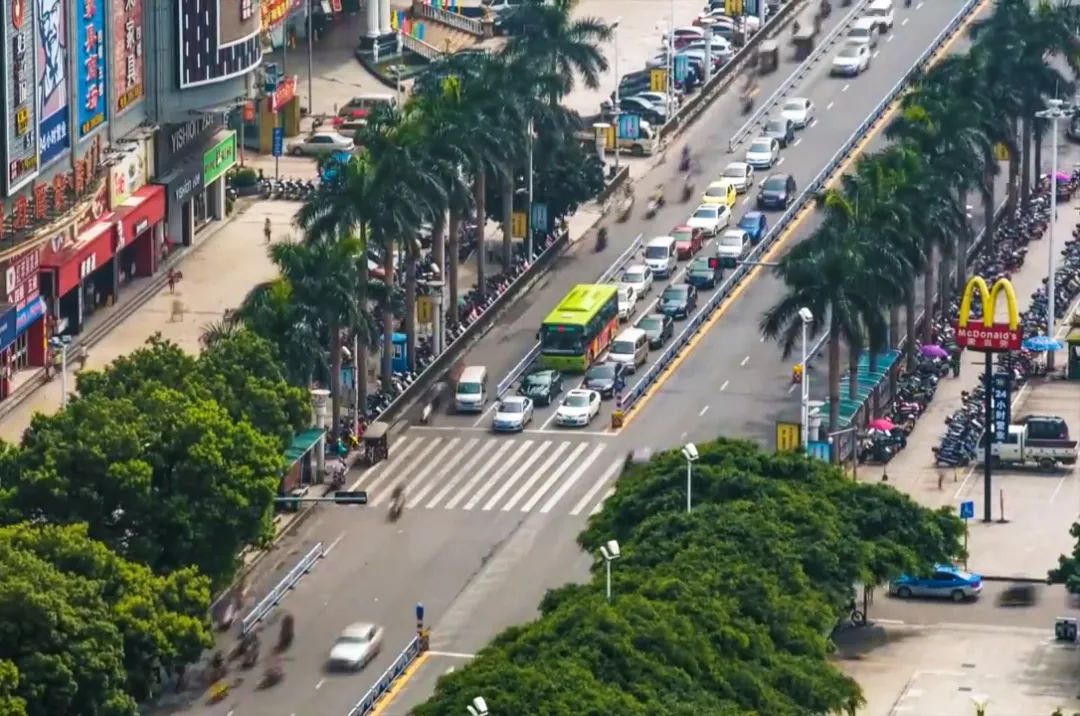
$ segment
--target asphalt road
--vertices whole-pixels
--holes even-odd
[[[321,509],[278,554],[279,574],[316,540],[333,548],[282,605],[296,617],[296,641],[285,658],[286,683],[271,691],[252,691],[250,676],[219,706],[192,705],[186,712],[241,715],[345,714],[414,634],[413,605],[422,600],[433,627],[432,652],[398,698],[383,713],[402,713],[429,694],[436,677],[479,649],[499,630],[532,617],[545,589],[584,576],[592,560],[573,542],[586,517],[601,504],[627,451],[637,445],[672,446],[682,431],[706,438],[723,432],[746,435],[749,416],[771,408],[752,394],[750,403],[717,403],[699,416],[695,408],[705,386],[724,393],[723,380],[735,380],[740,392],[760,381],[775,381],[768,368],[724,379],[719,366],[737,364],[749,349],[776,362],[776,350],[757,341],[757,318],[777,290],[759,279],[727,314],[627,430],[611,435],[596,428],[576,434],[540,427],[517,437],[491,436],[476,420],[440,415],[431,428],[411,428],[392,444],[390,463],[358,475],[357,486],[370,491],[372,506]],[[961,7],[961,0],[945,0],[904,10],[898,7],[895,29],[881,44],[868,74],[851,80],[829,78],[827,60],[805,77],[793,94],[809,96],[818,107],[818,123],[799,134],[800,143],[786,150],[779,170],[792,172],[801,183],[811,178]],[[488,365],[493,382],[508,371],[532,345],[541,319],[573,284],[592,281],[637,234],[656,235],[683,221],[694,207],[674,204],[649,223],[638,219],[613,227],[610,248],[599,256],[585,242],[560,259],[560,265],[532,290],[531,301],[514,306],[464,362]],[[385,626],[384,652],[359,675],[333,675],[322,671],[327,651],[336,635],[353,621],[375,621]],[[742,156],[726,154],[727,138],[741,122],[734,97],[718,100],[690,130],[688,140],[708,177]],[[410,507],[396,525],[386,522],[387,487],[397,481],[407,482]],[[678,186],[676,166],[663,163],[639,183],[638,209],[657,182]],[[794,66],[786,56],[780,72],[761,81],[762,97],[768,96]],[[251,586],[261,595],[273,581],[270,574]]]
[[[945,599],[901,599],[887,595],[882,589],[868,609],[870,621],[881,624],[932,625],[952,624],[983,625],[998,627],[1029,627],[1046,629],[1048,635],[1052,634],[1054,619],[1062,615],[1075,616],[1078,605],[1075,597],[1068,594],[1062,585],[1033,584],[1035,601],[1027,606],[1002,606],[999,600],[1004,592],[1015,585],[1009,582],[985,581],[983,591],[977,599],[958,603]]]

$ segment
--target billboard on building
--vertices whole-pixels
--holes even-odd
[[[134,149],[129,151],[109,169],[109,206],[115,208],[148,181],[146,143],[141,143]]]
[[[29,183],[38,173],[38,114],[36,89],[36,62],[35,25],[33,0],[1,0],[0,10],[3,20],[2,42],[3,46],[4,104],[8,119],[4,140],[4,160],[6,165],[5,194],[10,195]]]
[[[35,0],[38,42],[37,59],[38,95],[40,148],[39,163],[43,167],[59,158],[69,149],[71,144],[69,126],[67,5],[65,0]]]
[[[143,22],[143,0],[111,0],[112,4],[112,67],[111,72],[114,91],[113,100],[113,115],[118,116],[142,100],[144,96],[144,67],[142,26]]]
[[[105,82],[107,65],[105,46],[105,23],[106,15],[105,0],[81,0],[75,36],[77,41],[75,70],[76,102],[76,121],[79,141],[103,125],[107,120],[108,93]]]
[[[260,13],[255,12],[251,0],[173,0],[177,5],[177,12],[179,36],[178,51],[179,85],[181,89],[216,83],[245,74],[258,65],[262,57],[259,38]]]

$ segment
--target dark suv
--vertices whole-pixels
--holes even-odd
[[[796,193],[796,183],[794,177],[789,174],[772,174],[764,181],[757,197],[757,209],[777,209],[786,210],[794,200]]]

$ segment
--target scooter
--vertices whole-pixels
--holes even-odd
[[[694,192],[695,188],[693,183],[688,177],[684,182],[682,189],[682,200],[684,203],[690,200]]]
[[[645,216],[648,219],[652,219],[664,204],[664,200],[663,196],[655,196],[649,199]]]
[[[404,497],[394,497],[390,503],[388,516],[391,522],[396,522],[400,517],[403,511],[404,505]]]

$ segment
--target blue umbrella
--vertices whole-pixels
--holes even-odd
[[[1058,350],[1062,348],[1064,344],[1060,341],[1045,335],[1038,335],[1027,338],[1023,342],[1023,347],[1027,350],[1037,352],[1049,352]]]

